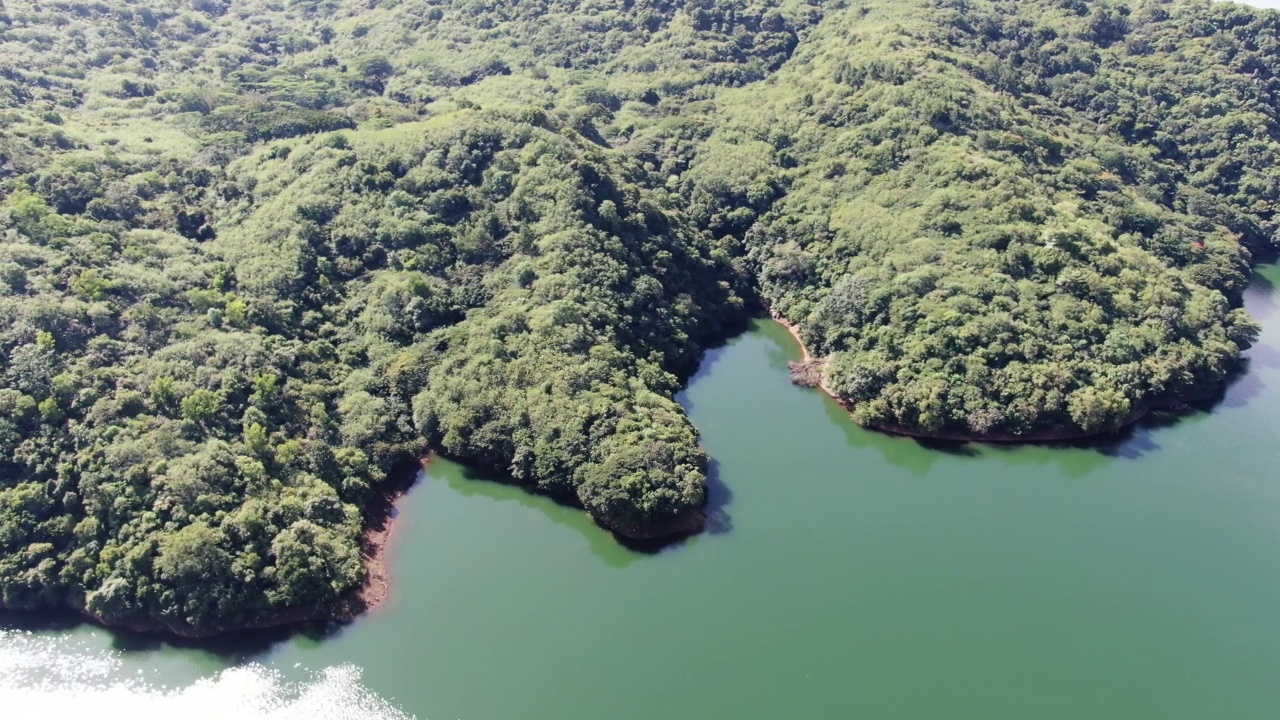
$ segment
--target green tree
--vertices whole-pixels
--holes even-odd
[[[217,418],[222,407],[223,400],[218,393],[204,389],[199,389],[184,398],[181,403],[181,411],[184,418],[201,425],[206,425]]]

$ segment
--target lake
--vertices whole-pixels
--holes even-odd
[[[706,357],[682,398],[713,460],[709,532],[651,556],[626,550],[579,512],[502,485],[474,479],[458,464],[435,460],[401,503],[390,559],[394,586],[387,606],[325,636],[273,636],[191,647],[79,625],[30,627],[12,615],[0,636],[0,702],[7,718],[97,716],[367,718],[415,716],[432,720],[765,717],[808,718],[1275,718],[1280,708],[1280,490],[1276,427],[1280,425],[1280,268],[1266,265],[1257,274],[1246,303],[1266,329],[1243,374],[1211,410],[1151,421],[1114,440],[1082,446],[929,445],[859,429],[827,396],[789,384],[786,363],[800,352],[781,325],[765,321]]]

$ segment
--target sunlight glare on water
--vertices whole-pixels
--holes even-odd
[[[21,631],[0,629],[0,707],[6,720],[90,717],[127,717],[139,720],[180,717],[189,720],[236,718],[246,720],[397,720],[410,717],[361,685],[361,669],[354,665],[342,665],[311,673],[302,681],[289,681],[278,671],[256,663],[227,669],[184,687],[165,687],[141,677],[128,677],[122,672],[120,659],[111,651],[78,645],[74,639],[40,636]]]

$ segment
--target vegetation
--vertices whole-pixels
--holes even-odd
[[[1229,4],[957,2],[934,3],[928,22],[908,23],[902,14],[865,8],[833,16],[818,27],[784,68],[759,85],[726,95],[724,117],[684,180],[703,224],[715,232],[741,236],[765,299],[781,314],[798,322],[815,355],[828,356],[824,384],[852,405],[858,422],[912,432],[1055,436],[1115,429],[1149,406],[1214,393],[1258,330],[1237,304],[1247,279],[1250,249],[1268,246],[1276,231],[1272,208],[1276,193],[1276,16]]]
[[[636,538],[687,532],[699,526],[707,460],[674,394],[707,343],[731,330],[760,302],[797,324],[823,365],[820,382],[851,403],[860,423],[915,432],[1032,437],[1113,429],[1149,406],[1213,393],[1258,330],[1238,306],[1252,251],[1270,247],[1276,231],[1280,15],[1209,2],[666,0],[496,0],[45,2],[7,0],[0,17],[0,606],[80,608],[107,622],[206,632],[333,607],[363,581],[360,540],[366,511],[394,468],[434,448],[586,508],[602,525]]]

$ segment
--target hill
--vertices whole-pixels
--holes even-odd
[[[822,365],[809,370],[866,425],[923,435],[1028,439],[1108,432],[1148,409],[1214,394],[1258,331],[1238,306],[1253,252],[1270,250],[1276,233],[1278,14],[1207,2],[617,0],[308,2],[8,2],[0,17],[0,605],[12,608],[77,607],[104,622],[201,634],[277,619],[332,615],[365,580],[360,537],[396,469],[434,449],[584,508],[602,525],[633,539],[679,535],[699,528],[708,460],[674,395],[708,344],[731,333],[761,305],[795,324]]]

